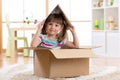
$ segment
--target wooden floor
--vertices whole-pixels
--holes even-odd
[[[4,52],[3,54],[0,54],[0,68],[1,68],[15,64],[20,64],[20,63],[24,64],[22,63],[27,64],[33,62],[33,57],[22,57],[24,56],[20,55],[19,56],[14,58],[6,57],[4,56]],[[110,57],[98,56],[94,58],[92,58],[90,59],[91,65],[95,65],[104,66],[116,66],[120,67],[120,58]]]
[[[33,57],[24,57],[21,55],[20,55],[16,57],[7,57],[3,54],[5,53],[1,54],[0,55],[0,69],[4,67],[4,68],[8,66],[11,66],[15,64],[27,64],[33,62]]]
[[[120,67],[120,63],[119,65],[120,61],[120,57],[115,57],[101,56],[97,55],[97,57],[95,58],[91,58],[91,65],[105,66],[115,66]]]

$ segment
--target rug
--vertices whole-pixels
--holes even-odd
[[[81,76],[69,78],[58,78],[52,79],[40,77],[35,76],[33,73],[33,64],[17,64],[12,66],[11,67],[10,65],[8,69],[5,68],[4,70],[4,68],[0,70],[0,80],[120,80],[120,69],[118,67],[110,66],[104,66],[100,67],[96,66],[91,66],[90,69],[90,74],[88,75]]]

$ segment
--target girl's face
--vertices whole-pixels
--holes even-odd
[[[62,30],[62,26],[59,24],[55,22],[48,22],[46,29],[46,33],[49,35],[56,35]]]

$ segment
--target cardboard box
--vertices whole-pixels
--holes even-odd
[[[83,75],[89,74],[89,58],[94,57],[95,57],[95,54],[93,54],[92,49],[93,48],[89,48],[85,47],[86,48],[74,49],[53,49],[55,50],[51,49],[34,49],[34,73],[36,76],[43,77],[51,78],[66,77],[71,77]]]

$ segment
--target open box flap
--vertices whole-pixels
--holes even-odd
[[[82,47],[78,49],[50,49],[42,48],[28,47],[23,48],[25,49],[29,49],[37,51],[35,50],[39,51],[37,50],[42,51],[40,50],[45,51],[49,52],[49,53],[54,55],[57,59],[61,59],[74,58],[85,58],[96,57],[92,50],[92,47]],[[96,48],[95,46],[94,48]]]
[[[95,57],[95,54],[93,54],[91,49],[87,49],[83,48],[84,49],[60,49],[54,50],[50,50],[54,56],[58,59],[62,59],[73,58],[86,58]]]

